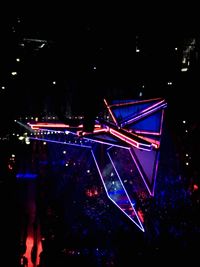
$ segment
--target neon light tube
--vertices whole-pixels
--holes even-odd
[[[122,186],[128,199],[135,214],[137,218],[140,223],[140,227],[137,225],[140,229],[143,228],[143,227],[140,220],[134,207],[132,204],[132,202],[122,182],[119,174],[111,157],[108,151],[107,153],[109,158],[115,171]],[[129,216],[128,216],[128,217],[132,218]]]
[[[149,151],[150,151],[152,146],[151,144],[149,145],[145,144],[141,144],[138,142],[128,137],[123,134],[120,133],[115,130],[110,128],[110,133],[122,140],[131,145],[137,148],[143,149]],[[146,147],[148,148],[143,148]]]
[[[130,124],[148,115],[150,115],[150,114],[155,112],[160,109],[166,107],[166,103],[165,103],[160,106],[146,112],[137,116],[122,123],[121,124],[120,126],[123,127],[128,124]]]
[[[104,98],[104,102],[112,118],[116,125],[117,127],[118,125],[118,124],[115,117],[108,104],[107,103],[107,102]]]

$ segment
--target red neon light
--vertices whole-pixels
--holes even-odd
[[[139,217],[141,222],[144,223],[144,213],[140,210],[138,210],[138,217]]]
[[[138,130],[134,130],[135,133],[140,134],[154,135],[158,136],[159,134],[160,136],[160,132],[153,132]]]
[[[155,98],[147,100],[136,101],[121,103],[115,104],[111,104],[110,107],[115,107],[116,105],[116,107],[120,106],[124,106],[136,104],[141,103],[151,102],[156,100],[160,100],[162,98]]]
[[[146,112],[151,109],[155,107],[164,102],[164,100],[163,100],[159,102],[158,102],[143,110],[142,111],[141,113]]]
[[[77,126],[74,127],[67,124],[61,123],[51,123],[43,122],[45,123],[40,122],[40,123],[33,124],[29,123],[30,127],[33,129],[37,129],[45,127],[49,128],[53,127],[51,128],[83,128],[83,124],[81,124]],[[101,126],[99,124],[95,124],[95,128],[100,128]]]
[[[93,133],[106,132],[108,132],[108,129],[104,129],[106,128],[102,129],[97,129],[93,131]]]
[[[77,135],[79,136],[83,135],[81,136],[85,135],[83,136],[88,135],[102,132],[106,133],[104,132],[108,132],[108,129],[102,128],[100,129],[95,129],[91,132],[89,132],[77,131]],[[99,125],[97,125],[97,128],[99,128]]]
[[[133,134],[136,133],[140,132],[141,133],[140,131],[134,131],[134,133],[132,133],[132,131],[124,129],[124,131],[128,132],[129,134],[131,131],[131,134],[136,136],[139,137],[139,138],[144,140],[152,144],[155,148],[159,148],[160,144],[160,141],[156,140],[152,138],[146,137],[139,135]],[[160,134],[155,134],[158,135]]]
[[[112,129],[110,129],[110,133],[114,135],[115,136],[116,136],[122,140],[138,148],[139,147],[139,143],[130,138],[125,136],[125,135],[118,132]]]
[[[152,143],[152,145],[156,148],[158,148],[160,145],[160,141],[156,140],[155,140],[151,138],[140,136],[139,135],[140,138],[148,142]]]
[[[44,127],[51,128],[49,127],[58,128],[66,128],[70,127],[69,125],[61,123],[44,123],[30,124],[29,122],[30,127],[33,129],[38,129]]]

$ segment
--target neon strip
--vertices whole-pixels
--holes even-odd
[[[160,128],[159,132],[154,132],[146,131],[138,130],[134,130],[135,133],[142,134],[153,135],[160,136],[162,133],[163,117],[164,115],[164,110],[162,110],[161,120],[160,124]]]
[[[128,137],[127,137],[124,135],[120,133],[115,130],[110,128],[110,133],[124,141],[132,145],[137,148],[138,148],[139,145],[138,142],[135,141]]]
[[[146,147],[148,146],[144,144],[139,144],[139,147],[138,148],[145,151],[151,151],[152,150],[152,146],[154,146],[154,144],[152,144],[150,145],[151,149],[147,149]]]
[[[155,98],[153,99],[143,100],[128,102],[115,104],[111,104],[110,107],[127,106],[128,105],[140,104],[148,102],[157,101],[155,100],[159,100],[162,98]]]
[[[146,137],[140,135],[136,135],[137,137],[146,141],[150,143],[152,143],[150,144],[156,148],[156,149],[159,148],[160,144],[160,141],[156,140],[152,138]],[[123,130],[126,131],[126,129]]]
[[[98,129],[93,131],[93,133],[106,132],[108,132],[108,129],[104,129],[106,128],[102,129]]]
[[[156,103],[145,109],[141,111],[141,113],[146,112],[151,109],[153,109],[153,108],[158,106],[159,105],[164,102],[164,100],[160,100],[162,101]]]
[[[157,172],[158,168],[159,158],[160,153],[158,152],[156,156],[156,163],[154,175],[153,179],[153,183],[152,196],[154,196],[155,185],[156,181]]]
[[[108,129],[103,128],[103,129],[92,130],[94,131],[90,133],[91,132],[82,132],[82,135],[85,135],[83,136],[88,135],[89,135],[93,133],[107,132],[108,132]]]
[[[84,137],[82,138],[91,142],[99,143],[107,145],[109,145],[125,149],[129,149],[129,147],[116,144],[111,143],[104,141],[94,139],[86,137]],[[40,131],[45,131],[49,132],[49,130],[47,129],[40,129]],[[56,131],[52,130],[51,132],[55,133],[59,133],[62,131]],[[70,134],[75,135],[76,135],[76,133],[70,132],[69,132]],[[32,139],[35,139],[39,140],[40,139],[36,137],[34,138],[32,136]],[[45,140],[41,138],[40,138],[41,140]],[[66,132],[61,132],[64,133]],[[47,140],[49,140],[48,138]]]
[[[77,126],[71,126],[67,124],[57,123],[40,123],[34,124],[28,123],[28,124],[31,128],[32,129],[39,129],[44,127],[51,128],[51,127],[54,128],[83,128],[83,124],[81,124]],[[102,126],[98,124],[98,126],[96,123],[95,128],[99,128]]]
[[[138,148],[149,151],[151,150],[151,145],[141,144],[138,142],[128,137],[123,134],[120,133],[115,130],[110,128],[110,133],[124,141],[129,144],[137,148]],[[141,147],[144,146],[149,148],[149,149]]]
[[[140,138],[151,143],[153,147],[154,146],[157,150],[158,149],[160,145],[160,141],[156,140],[146,137],[144,137],[140,136]]]
[[[126,121],[122,123],[121,122],[121,127],[123,127],[128,124],[132,124],[131,123],[136,121],[148,115],[153,113],[162,108],[166,107],[166,103],[162,104],[161,106],[157,107],[152,110],[150,110],[133,118],[128,120],[129,121]]]
[[[125,213],[123,209],[120,208],[120,206],[118,206],[116,202],[114,202],[110,196],[109,196],[106,185],[105,186],[104,180],[99,167],[95,156],[93,150],[91,150],[92,155],[94,159],[94,161],[96,165],[98,171],[103,184],[105,190],[108,198],[124,213],[136,226],[144,232],[144,229],[142,225],[138,225],[131,217],[126,214],[128,213]],[[140,223],[140,220],[139,221]]]
[[[115,117],[108,104],[106,100],[104,98],[104,102],[112,118],[116,125],[117,127],[118,125],[118,124]]]
[[[163,122],[164,116],[164,110],[162,110],[161,122],[160,127],[160,136],[162,133]]]
[[[159,136],[160,134],[160,132],[153,132],[138,130],[134,130],[135,133],[140,134],[154,135]]]
[[[166,103],[162,104],[161,106],[157,107],[152,110],[150,110],[145,113],[139,115],[129,120],[122,123],[121,126],[122,127],[133,122],[138,120],[144,117],[153,113],[162,108],[165,108],[166,107]]]
[[[131,149],[129,149],[130,154],[139,172],[146,187],[150,195],[153,196],[153,194],[150,189],[144,177],[142,172],[141,171],[139,166],[135,158],[132,153]]]
[[[80,144],[76,144],[68,143],[64,141],[59,141],[51,140],[43,138],[39,138],[35,137],[34,139],[34,137],[30,137],[30,139],[42,141],[45,141],[55,143],[63,144],[67,145],[80,147],[89,148],[91,149],[93,147],[89,146],[88,146]]]
[[[82,138],[96,143],[106,144],[104,145],[108,145],[111,146],[109,145],[113,146],[126,149],[129,149],[129,147],[116,144],[111,143],[104,141],[102,141],[98,140],[85,137]]]
[[[136,224],[142,231],[141,227],[142,228],[144,229],[139,218],[135,209],[132,204],[132,202],[128,194],[128,193],[125,188],[122,182],[119,174],[111,157],[108,151],[107,153],[109,158],[115,171],[122,186],[128,199],[135,214],[137,218],[140,223],[140,227]]]
[[[34,124],[28,123],[28,126],[29,124],[32,129],[33,129],[37,127],[38,128],[42,127],[46,126],[44,127],[60,128],[66,128],[70,127],[69,125],[61,123],[40,123]]]
[[[163,120],[164,114],[164,110],[162,110],[161,119],[160,125],[160,129],[159,132],[155,132],[143,131],[135,130],[137,131],[134,130],[135,133],[143,134],[147,134],[152,135],[161,136],[162,132]]]

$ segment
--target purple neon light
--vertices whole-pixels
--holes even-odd
[[[140,169],[140,168],[131,151],[130,148],[122,146],[116,144],[112,144],[108,142],[96,140],[85,137],[82,139],[85,139],[92,142],[99,143],[107,145],[111,145],[111,147],[114,146],[121,148],[129,149],[131,156],[133,159],[141,176],[148,191],[152,197],[154,194],[154,188],[152,192],[146,182],[145,178],[143,174]],[[29,139],[34,139],[43,141],[47,141],[56,143],[65,144],[73,146],[88,148],[92,148],[92,146],[89,146],[81,144],[76,144],[68,143],[65,141],[60,141],[52,140],[45,138],[44,138],[33,137]],[[62,131],[51,131],[54,133],[59,133]],[[153,189],[155,186],[155,176],[154,179],[154,184]],[[155,171],[155,175],[156,177],[156,173]],[[147,151],[149,151],[148,149]],[[158,166],[158,163],[157,164]]]
[[[149,102],[156,101],[160,100],[162,98],[154,98],[152,99],[144,100],[134,101],[128,102],[118,103],[110,104],[109,107],[115,107],[126,106],[130,105],[139,104],[137,103],[141,104]]]
[[[119,131],[113,130],[115,129],[110,128],[110,133],[122,140],[131,145],[137,148],[140,148],[144,150],[150,151],[152,149],[152,145],[150,144],[146,145],[148,144],[142,144],[136,141],[131,138],[130,138],[123,134],[118,132]]]
[[[158,169],[158,165],[159,161],[160,152],[157,152],[157,157],[155,171],[154,172],[153,183],[152,196],[154,196],[155,187],[157,174]]]
[[[136,216],[139,223],[139,225],[135,222],[133,218],[127,214],[127,215],[143,232],[144,230],[143,226],[140,220],[138,214],[137,216],[137,211],[135,209],[129,196],[127,191],[124,186],[119,174],[113,161],[108,151],[107,152],[108,156],[112,164],[114,169],[121,184],[124,190],[127,197],[132,208],[134,212],[135,217]]]
[[[163,100],[160,101],[156,103],[141,111],[140,113],[144,113],[151,109],[153,109],[153,108],[158,106],[159,105],[165,101]]]
[[[41,141],[45,141],[54,143],[63,144],[67,145],[80,147],[89,148],[91,149],[91,146],[88,146],[81,144],[68,143],[65,141],[60,141],[52,140],[44,138],[30,137],[30,139]]]
[[[129,121],[126,121],[120,124],[122,125],[119,126],[124,127],[126,125],[130,124],[142,118],[155,112],[162,108],[166,107],[166,103],[165,103],[157,107],[155,107],[155,108],[148,111],[133,118],[128,120]]]
[[[90,138],[85,136],[81,138],[87,140],[89,140],[87,141],[103,144],[108,145],[115,146],[120,148],[129,149],[129,147],[120,145],[119,144],[115,144],[104,141],[99,140]],[[66,131],[62,132],[64,131],[54,131],[54,130],[52,131],[44,129],[39,129],[42,131],[40,132],[46,131],[54,133],[65,133]],[[75,133],[71,132],[68,131],[71,134],[76,135]],[[41,139],[42,140],[47,141],[50,139],[46,139],[46,140],[42,138]],[[64,141],[60,143],[65,143]],[[36,138],[32,138],[32,139],[36,139]],[[39,140],[39,138],[37,138],[37,139]]]
[[[129,216],[110,196],[105,183],[101,172],[99,167],[95,156],[91,146],[87,146],[80,144],[75,144],[69,143],[62,141],[51,140],[49,139],[43,138],[31,137],[30,139],[41,141],[45,141],[49,142],[62,144],[81,147],[88,148],[90,148],[93,157],[98,171],[103,184],[107,195],[112,202],[132,221],[143,231],[144,231],[144,229],[140,220],[135,209],[134,208],[127,192],[124,186],[113,162],[108,151],[108,150],[113,147],[111,145],[107,150],[107,154],[116,173],[122,187],[134,213],[139,223],[138,223],[134,220],[133,216]]]
[[[135,133],[140,134],[153,135],[160,136],[160,131],[159,133],[157,132],[153,132],[138,130],[134,130]]]
[[[103,184],[107,195],[110,200],[132,221],[138,228],[144,232],[144,228],[137,214],[137,213],[134,208],[126,191],[121,181],[120,182],[122,186],[129,201],[134,213],[136,216],[138,220],[139,224],[130,216],[111,198],[109,194],[105,183],[104,184],[104,180],[101,172],[99,167],[95,156],[93,150],[91,150],[92,155],[98,171]],[[112,164],[114,168],[115,172],[116,170],[116,169],[113,164]],[[116,173],[119,179],[119,176],[117,172]]]
[[[109,152],[109,150],[113,147],[128,149],[131,157],[140,175],[149,194],[153,197],[154,193],[158,165],[159,151],[152,151],[153,145],[157,150],[160,146],[155,145],[153,138],[149,139],[141,134],[157,135],[160,136],[162,132],[162,127],[164,114],[164,110],[162,110],[160,126],[159,132],[153,132],[138,130],[134,131],[140,135],[135,135],[126,129],[121,129],[118,124],[111,107],[117,107],[149,102],[154,100],[155,101],[159,101],[142,110],[132,118],[121,123],[121,127],[128,125],[154,113],[161,109],[166,107],[168,105],[160,98],[156,99],[139,101],[135,101],[110,105],[104,100],[105,105],[111,116],[115,124],[107,122],[105,124],[100,124],[100,128],[95,130],[91,133],[83,132],[79,135],[78,127],[71,127],[67,125],[67,129],[68,127],[74,131],[67,130],[63,131],[58,130],[40,129],[41,134],[46,131],[53,133],[71,134],[75,136],[81,137],[82,140],[89,141],[90,145],[79,144],[75,143],[69,143],[70,141],[51,140],[51,137],[55,139],[55,135],[48,138],[29,137],[30,139],[74,146],[86,148],[90,148],[96,166],[108,197],[128,218],[144,232],[144,228],[138,214],[135,209],[115,165]],[[101,164],[97,162],[97,159],[93,150],[95,143],[103,144],[109,146],[106,150],[107,152],[107,160],[111,163],[116,181],[117,185],[114,190],[119,186],[120,190],[120,193],[116,193],[112,196],[112,191],[109,192],[107,187],[110,183],[108,174],[107,176],[100,168],[102,168]],[[128,144],[127,146],[113,143],[107,141],[95,139],[95,134],[101,133],[102,131],[116,137],[120,140]],[[143,161],[139,152],[143,150],[151,153],[149,157],[147,152],[147,159],[154,164],[153,169],[146,167],[146,157]],[[124,197],[126,200],[124,205],[130,205],[129,209],[120,207],[120,202]],[[135,140],[137,139],[146,141],[146,143],[141,143]],[[100,139],[105,139],[105,136],[101,136]],[[132,214],[127,213],[132,209]],[[62,139],[65,139],[65,136],[61,136]],[[87,137],[92,134],[93,137]],[[43,124],[44,127],[47,124]],[[118,127],[118,129],[114,129]]]
[[[149,187],[149,185],[148,185],[144,176],[137,162],[137,161],[134,156],[131,150],[131,149],[130,147],[129,151],[132,158],[141,176],[146,187],[148,191],[151,196],[154,196],[154,187],[152,191],[151,190]]]
[[[160,136],[162,134],[163,124],[164,114],[164,110],[162,110],[161,122],[160,127]]]
[[[160,128],[158,132],[145,131],[141,130],[134,130],[135,133],[142,134],[153,135],[160,136],[162,133],[163,117],[164,115],[164,110],[162,110],[161,113],[161,115]]]
[[[140,114],[140,115],[128,120],[129,121],[126,121],[120,124],[122,125],[119,126],[124,127],[126,125],[128,125],[144,117],[146,117],[146,116],[151,114],[159,110],[160,109],[165,107],[166,105],[167,104],[163,104],[162,106],[157,107],[152,110],[147,111],[146,113]]]
[[[120,148],[129,149],[129,147],[116,144],[111,143],[104,141],[99,140],[86,137],[84,137],[82,138],[93,142],[102,144],[107,145],[115,146]]]
[[[141,149],[149,151],[151,150],[152,146],[151,144],[143,144],[136,141],[130,138],[125,136],[124,134],[120,133],[115,130],[111,128],[109,128],[102,132],[108,132],[108,131],[115,136],[129,144]],[[128,149],[128,147],[116,144],[113,144],[106,141],[102,141],[100,140],[94,139],[84,136],[82,136],[82,138],[90,141],[99,143],[109,145],[113,145],[121,148],[125,148]],[[50,131],[49,129],[40,129],[41,132],[46,132],[44,131],[55,133],[66,133],[66,131],[61,131],[54,130]],[[78,135],[76,133],[69,131],[67,131],[69,133],[74,135]],[[96,133],[95,131],[94,135]],[[98,131],[97,133],[99,133]]]

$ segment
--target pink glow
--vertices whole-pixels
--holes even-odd
[[[81,135],[85,135],[83,136],[90,134],[98,133],[102,132],[106,133],[104,132],[108,132],[108,129],[106,128],[101,128],[103,129],[97,129],[92,131],[94,132],[82,132]],[[80,134],[80,133],[79,132],[79,134]]]
[[[155,99],[141,100],[137,101],[127,102],[115,104],[111,104],[110,107],[114,107],[117,106],[115,107],[124,106],[136,104],[140,104],[143,103],[150,102],[162,99],[160,98],[153,98]]]
[[[155,140],[147,137],[139,136],[140,138],[153,144],[151,145],[153,146],[157,149],[158,149],[160,145],[160,141]]]
[[[153,144],[151,145],[154,146],[157,150],[160,146],[160,141],[147,137],[142,136],[138,134],[134,134],[137,132],[135,130],[133,134],[132,130],[130,133],[130,131],[126,129],[122,129],[125,131],[132,134],[133,135],[137,136],[137,137],[146,141]]]
[[[161,100],[161,101],[156,103],[145,109],[141,111],[141,113],[146,112],[149,110],[150,110],[155,107],[163,103],[164,101],[165,100]]]
[[[141,134],[154,135],[158,136],[161,134],[157,132],[153,132],[138,130],[134,130],[135,133]]]
[[[194,184],[193,187],[194,191],[197,191],[199,188],[197,184]]]
[[[93,131],[93,133],[106,132],[108,132],[108,128],[101,128],[103,129],[98,129]]]
[[[153,132],[138,130],[134,130],[135,133],[142,134],[153,135],[160,136],[162,133],[162,129],[164,114],[164,110],[162,110],[161,119],[160,125],[160,129],[159,132]]]
[[[120,133],[115,130],[110,128],[110,133],[124,141],[129,144],[137,148],[141,148],[139,149],[150,151],[151,149],[152,144],[151,146],[151,144],[147,145],[146,144],[142,144],[128,137],[123,134]],[[142,145],[146,147],[148,148],[143,148],[139,147]]]
[[[124,135],[120,133],[115,130],[110,128],[110,133],[124,141],[132,145],[133,145],[133,146],[138,148],[139,145],[138,142],[135,141],[128,137],[127,137]]]
[[[34,124],[28,123],[28,124],[31,128],[32,129],[39,129],[44,127],[49,128],[83,128],[83,124],[81,124],[77,126],[71,126],[67,124],[61,123],[56,123],[41,122]],[[102,126],[99,124],[95,124],[95,128],[99,128]]]
[[[160,131],[160,136],[162,133],[163,122],[164,116],[164,110],[162,110],[161,122],[160,126],[161,124]]]
[[[140,114],[139,115],[134,117],[134,118],[128,120],[120,124],[122,125],[119,126],[123,127],[128,124],[130,124],[144,117],[146,117],[146,116],[151,114],[162,108],[166,107],[166,103],[165,103],[161,105],[157,107],[156,107],[153,109],[149,110],[144,113]]]
[[[37,129],[41,127],[41,128],[43,127],[47,127],[48,129],[48,127],[52,128],[50,127],[55,128],[66,128],[70,127],[69,125],[62,123],[49,123],[43,122],[45,123],[40,122],[40,123],[33,124],[29,123],[27,124],[33,129]]]

